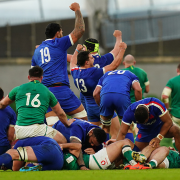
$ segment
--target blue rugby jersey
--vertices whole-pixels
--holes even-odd
[[[123,94],[129,96],[130,96],[130,91],[131,87],[134,82],[139,81],[138,77],[129,71],[123,70],[117,70],[113,71],[110,71],[105,73],[100,79],[97,85],[98,86],[102,87],[100,95],[102,96],[103,94],[108,93],[118,93]]]
[[[96,103],[93,97],[93,92],[99,80],[103,75],[103,70],[102,68],[98,68],[94,67],[86,69],[80,69],[79,67],[75,67],[71,69],[71,73],[74,80],[74,83],[75,85],[80,91],[84,96],[86,99],[86,103],[88,104],[92,104],[96,105]]]
[[[101,56],[98,55],[100,54],[96,54],[92,55],[94,54],[91,55],[94,57],[94,64],[93,62],[94,66],[94,67],[101,68],[105,67],[107,65],[111,64],[114,59],[114,58],[113,54],[109,53],[106,54]]]
[[[135,122],[136,124],[136,120],[134,114],[136,109],[139,104],[143,104],[146,105],[149,110],[149,119],[145,124],[141,124],[137,123],[137,128],[138,127],[141,130],[151,130],[155,128],[160,124],[163,123],[160,118],[162,116],[167,112],[167,110],[165,106],[161,101],[156,98],[145,98],[145,99],[135,102],[128,107],[128,108],[125,112],[122,120],[125,124],[129,125],[133,122]]]
[[[69,85],[69,82],[67,70],[67,50],[71,45],[72,47],[73,43],[72,39],[70,35],[59,38],[52,39],[48,39],[42,42],[42,43],[35,51],[32,60],[31,66],[35,66],[37,65],[41,67],[44,70],[42,84],[44,84],[46,86],[59,82]]]
[[[1,123],[0,128],[0,146],[8,146],[10,144],[8,140],[7,133],[7,131],[10,125],[15,125],[16,123],[16,119],[17,121],[16,115],[13,109],[9,106],[8,106],[4,109],[0,109],[0,125]]]

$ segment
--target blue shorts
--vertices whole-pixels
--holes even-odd
[[[79,100],[68,86],[60,86],[56,87],[49,87],[48,89],[54,94],[61,106],[63,110],[67,113],[77,109],[81,104],[80,100]],[[52,111],[53,110],[49,107],[47,111],[48,112]]]
[[[149,142],[158,135],[160,131],[162,126],[163,126],[163,123],[160,123],[162,124],[158,124],[160,125],[150,130],[145,129],[143,130],[139,129],[137,136],[135,141],[140,142]]]
[[[91,122],[99,122],[100,120],[100,108],[97,104],[97,106],[91,106],[87,105],[86,107],[87,109],[88,121]],[[114,111],[113,117],[112,118],[116,117],[117,115]]]
[[[38,162],[42,164],[43,168],[42,170],[61,170],[63,166],[64,162],[63,153],[61,149],[56,144],[50,143],[49,144],[45,144],[33,146],[31,146],[37,158]]]
[[[105,116],[109,116],[113,115],[114,111],[116,110],[116,111],[118,115],[119,116],[123,116],[124,114],[124,113],[128,107],[131,103],[130,97],[127,96],[119,93],[106,93],[101,96],[100,109],[100,115]]]

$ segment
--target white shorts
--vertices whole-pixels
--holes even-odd
[[[169,160],[166,158],[168,157],[166,157],[163,162],[165,164],[165,168],[169,168]]]
[[[15,125],[15,130],[16,138],[18,139],[22,139],[30,137],[44,136],[52,138],[56,135],[57,131],[58,130],[51,128],[53,127],[48,126],[45,124],[32,124],[34,125],[25,126],[21,126]]]
[[[93,170],[106,169],[111,165],[111,163],[108,157],[107,153],[106,148],[104,148],[102,149],[96,153],[92,155],[90,155],[89,164],[89,169]]]

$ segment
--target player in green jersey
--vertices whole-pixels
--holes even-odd
[[[175,122],[180,128],[180,90],[179,92],[180,86],[180,63],[177,67],[177,76],[174,77],[169,80],[166,85],[164,89],[163,90],[161,98],[165,105],[167,109],[169,109],[169,111],[172,117],[173,122]],[[169,98],[171,95],[171,107],[169,108]]]
[[[142,96],[144,93],[148,93],[149,91],[150,84],[148,78],[147,79],[147,74],[143,69],[136,67],[135,68],[136,61],[134,57],[131,55],[129,54],[125,56],[123,63],[125,67],[126,68],[122,70],[128,70],[135,74],[139,79],[139,82],[142,89]],[[130,93],[131,103],[132,103],[136,102],[135,98],[134,91],[132,88]],[[141,97],[144,99],[144,96]]]
[[[144,165],[142,165],[134,161],[132,157],[132,149],[135,145],[128,139],[123,139],[125,140],[117,141],[115,142],[102,149],[96,153],[94,154],[83,154],[83,158],[85,165],[79,165],[78,167],[77,158],[80,155],[81,145],[77,143],[70,143],[62,144],[61,147],[63,150],[67,149],[70,150],[66,152],[64,151],[64,164],[63,169],[73,170],[77,170],[84,166],[88,167],[91,170],[107,169],[112,168],[119,165],[121,163],[123,163],[123,156],[126,160],[125,161],[132,165],[136,167],[137,166],[142,169],[149,169],[149,167],[144,167]],[[117,163],[112,163],[115,162]]]
[[[68,121],[65,113],[58,102],[54,95],[41,83],[43,76],[43,69],[37,66],[36,66],[29,70],[29,77],[28,75],[29,82],[16,87],[13,89],[11,91],[4,99],[0,101],[0,109],[4,108],[8,105],[15,101],[16,105],[17,117],[17,121],[15,127],[16,139],[23,139],[28,137],[45,136],[55,139],[59,143],[65,143],[66,141],[65,137],[61,133],[54,129],[48,126],[44,123],[45,115],[49,106],[53,108],[52,109],[57,115],[64,125],[68,127],[74,120]]]

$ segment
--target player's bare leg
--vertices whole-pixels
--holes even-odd
[[[115,117],[111,119],[110,134],[112,139],[116,139],[120,128],[120,124],[118,116]]]

